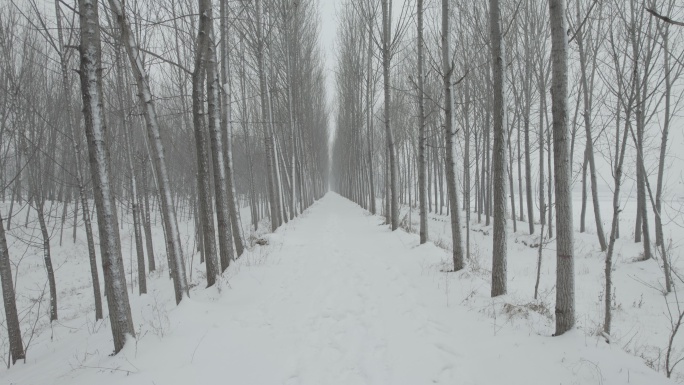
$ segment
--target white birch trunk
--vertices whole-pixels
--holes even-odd
[[[97,0],[79,0],[80,28],[81,45],[80,50],[81,60],[80,73],[86,133],[92,175],[100,238],[100,244],[109,314],[114,342],[114,350],[117,354],[123,347],[128,337],[136,337],[133,324],[126,286],[118,229],[118,222],[113,191],[110,184],[111,176],[108,150],[106,144],[106,126],[104,118],[103,104],[100,31]]]

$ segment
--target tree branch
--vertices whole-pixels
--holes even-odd
[[[594,7],[598,2],[598,0],[595,0],[591,5],[584,18],[576,29],[572,36],[568,41],[568,43],[571,43],[576,37],[578,33],[583,27],[584,25],[587,21]]]
[[[139,46],[138,45],[138,49],[143,52],[148,54],[166,63],[177,67],[188,74],[192,76],[193,72],[186,68],[182,65],[171,60],[165,58],[151,51],[145,49]]]
[[[646,8],[645,10],[653,16],[667,23],[679,26],[684,26],[684,22],[677,21],[670,18],[666,16],[660,14],[653,9]]]

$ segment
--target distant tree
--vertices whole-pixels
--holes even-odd
[[[584,118],[586,138],[586,149],[585,153],[586,159],[585,170],[588,163],[591,185],[591,193],[595,219],[596,231],[601,251],[605,251],[607,247],[600,211],[600,204],[598,194],[597,169],[594,154],[594,148],[593,144],[594,140],[592,126],[593,82],[596,65],[596,51],[590,49],[588,53],[592,55],[592,62],[588,63],[587,50],[585,50],[584,33],[584,26],[580,24],[574,36],[578,46],[582,94],[583,106],[582,114]],[[580,1],[576,0],[576,13],[578,24],[583,20],[580,11]],[[592,72],[589,74],[588,65],[591,64]],[[582,223],[584,223],[584,216],[582,216]],[[583,208],[585,207],[583,199]]]
[[[425,112],[424,99],[424,58],[423,19],[424,7],[423,0],[417,0],[417,47],[418,55],[417,59],[418,111],[418,180],[420,220],[420,244],[425,243],[428,238],[427,203],[428,198],[427,194],[426,177],[426,156],[425,152],[426,142]]]
[[[399,225],[399,214],[398,167],[396,157],[396,151],[392,127],[390,110],[391,100],[391,53],[392,37],[391,30],[392,25],[391,20],[391,10],[388,4],[388,0],[382,0],[382,53],[384,100],[384,119],[386,142],[386,149],[388,157],[390,200],[390,211],[388,215],[390,218],[391,229],[396,230]]]
[[[92,225],[90,207],[84,183],[84,176],[81,165],[82,154],[81,141],[82,134],[77,124],[75,124],[76,118],[72,112],[72,87],[67,64],[67,58],[65,52],[64,32],[62,25],[62,13],[60,5],[60,0],[55,0],[55,11],[57,27],[57,36],[58,36],[56,49],[59,56],[61,74],[63,98],[67,119],[67,123],[71,130],[68,135],[75,153],[75,175],[81,207],[81,214],[83,218],[85,229],[94,299],[95,315],[95,319],[99,320],[103,318],[102,299]],[[76,226],[74,226],[74,242],[75,240],[75,232]],[[75,223],[77,219],[76,214],[74,219]]]

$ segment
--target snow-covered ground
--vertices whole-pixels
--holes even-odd
[[[522,273],[531,260],[526,245],[511,248],[509,258],[511,295],[491,301],[485,279],[487,238],[484,234],[479,250],[482,266],[465,272],[448,273],[450,254],[430,243],[418,247],[417,236],[400,231],[392,232],[375,216],[331,192],[301,216],[268,236],[267,246],[256,246],[231,266],[218,286],[207,290],[198,285],[178,308],[173,305],[172,287],[164,271],[151,277],[148,296],[130,295],[138,338],[115,357],[108,356],[112,348],[108,321],[93,323],[85,254],[56,252],[62,316],[58,323],[41,328],[28,351],[27,363],[0,370],[0,382],[11,384],[176,384],[203,383],[268,384],[417,384],[436,383],[487,384],[649,384],[668,383],[664,376],[647,367],[641,359],[624,352],[622,343],[607,344],[588,332],[587,304],[598,299],[588,286],[600,272],[583,273],[585,263],[600,257],[578,255],[578,299],[580,329],[559,337],[550,337],[548,317],[536,306],[515,306],[533,286]],[[623,302],[615,327],[624,328],[623,314],[645,314],[663,300],[645,295],[639,308]],[[543,298],[551,305],[553,266],[548,255],[544,262]],[[20,270],[18,291],[44,281],[27,269]],[[194,282],[201,282],[201,268],[195,260]],[[649,270],[649,265],[632,264],[633,273]],[[618,265],[618,274],[630,275],[626,263]],[[652,318],[645,318],[642,328],[650,330]],[[434,239],[440,230],[433,219]],[[618,299],[623,290],[616,282]]]
[[[529,246],[539,245],[539,209],[535,213],[536,235],[529,236],[528,223],[517,221],[518,231],[514,232],[509,218],[508,253],[508,295],[495,299],[490,299],[492,230],[491,226],[484,226],[486,216],[482,215],[482,223],[477,223],[477,214],[471,213],[471,259],[469,263],[471,278],[458,283],[464,292],[471,292],[470,296],[463,298],[462,304],[491,318],[501,318],[500,312],[505,313],[506,321],[518,328],[542,335],[550,335],[554,332],[555,274],[556,263],[554,239],[544,246],[538,300],[533,299],[539,248]],[[613,260],[613,317],[611,337],[612,345],[642,359],[645,364],[661,372],[665,371],[665,360],[671,328],[671,317],[678,318],[681,301],[676,294],[663,295],[665,285],[661,259],[642,261],[643,243],[634,243],[634,228],[636,208],[636,200],[633,190],[631,195],[623,199],[620,221],[621,238],[617,240]],[[574,196],[575,252],[576,300],[577,324],[579,332],[592,337],[600,333],[604,321],[605,253],[600,251],[590,195],[587,208],[585,233],[579,233],[581,195],[577,192]],[[665,239],[675,272],[684,272],[684,261],[681,257],[684,237],[683,219],[679,215],[682,205],[682,199],[675,198],[664,202]],[[451,249],[451,233],[448,216],[430,214],[429,229],[430,240],[446,249]],[[612,194],[605,193],[600,195],[603,228],[608,238],[612,218]],[[403,226],[411,232],[417,232],[419,225],[418,210],[403,206],[402,210]],[[672,362],[684,357],[684,335],[680,332],[673,341]],[[679,382],[684,381],[684,367],[677,366],[672,377]],[[649,209],[652,243],[655,235],[652,213]],[[674,277],[674,284],[681,286],[682,281]],[[652,252],[660,258],[658,251],[652,244]],[[461,212],[463,222],[465,213]]]

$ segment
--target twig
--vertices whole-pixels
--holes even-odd
[[[115,368],[111,367],[93,366],[82,365],[78,368],[81,369],[96,369],[105,370],[118,371],[125,372],[128,374],[133,373],[137,373],[137,371],[125,369]]]
[[[209,331],[206,331],[198,343],[193,351],[191,359],[191,364],[192,364],[194,360],[195,354],[198,348],[202,342],[203,340],[206,336],[208,332]]]

